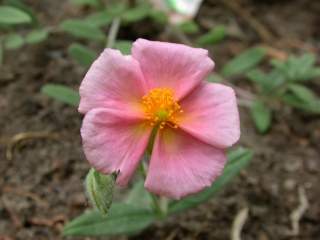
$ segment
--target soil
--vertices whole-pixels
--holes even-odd
[[[65,34],[55,33],[47,41],[35,46],[26,46],[19,50],[7,52],[0,76],[0,176],[0,240],[56,239],[65,239],[60,235],[63,224],[79,214],[88,207],[84,193],[83,180],[89,168],[82,151],[79,130],[82,118],[75,108],[50,99],[40,93],[40,87],[46,83],[61,83],[77,89],[86,71],[71,60],[67,54],[67,47],[74,40]],[[232,223],[239,211],[245,207],[249,207],[249,215],[242,231],[242,238],[248,240],[272,240],[291,239],[312,240],[320,239],[320,189],[318,185],[320,178],[320,119],[280,105],[274,116],[272,129],[265,135],[257,134],[246,108],[241,107],[242,136],[239,145],[253,149],[255,153],[251,165],[211,201],[177,216],[170,217],[164,224],[152,226],[140,234],[129,239],[185,239],[230,239]],[[261,44],[276,49],[276,53],[284,54],[311,51],[319,55],[320,47],[320,1],[304,0],[276,1],[240,0],[241,8],[234,8],[224,1],[208,0],[203,3],[196,20],[204,31],[217,24],[226,24],[233,35],[214,47],[209,47],[218,71],[229,58],[247,47]],[[63,19],[86,14],[87,9],[74,8],[66,1],[34,1],[28,0],[29,4],[39,13],[44,24],[54,25]],[[119,38],[133,40],[140,37],[170,41],[177,41],[174,37],[168,35],[161,26],[154,27],[146,20],[120,30]],[[299,222],[299,233],[293,237],[290,214],[300,205],[299,190],[303,189],[309,205]],[[6,154],[12,139],[19,137],[18,133],[27,139],[13,146],[13,154],[10,160]],[[252,88],[242,79],[235,79],[234,84],[248,89]],[[259,21],[259,28],[253,26],[252,21]],[[261,27],[266,30],[268,36],[261,34]],[[115,237],[111,239],[127,239],[126,237]],[[315,83],[315,88],[319,90],[319,83]],[[94,238],[71,238],[75,239],[96,239]],[[249,11],[250,19],[245,17]]]

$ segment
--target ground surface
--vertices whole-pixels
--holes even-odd
[[[24,239],[63,239],[60,233],[63,223],[81,213],[87,206],[82,183],[89,166],[85,160],[81,148],[79,133],[81,118],[76,109],[47,98],[39,93],[40,87],[45,83],[63,83],[77,89],[85,71],[70,60],[65,50],[72,39],[61,34],[55,34],[47,41],[39,45],[8,53],[0,77],[0,144],[0,240]],[[242,128],[242,137],[239,145],[252,148],[256,153],[251,165],[212,201],[186,213],[171,218],[162,226],[153,226],[132,239],[229,239],[232,222],[239,210],[247,206],[250,212],[242,233],[244,239],[253,240],[290,239],[315,240],[320,238],[320,190],[319,186],[320,174],[320,119],[280,106],[275,115],[273,128],[267,135],[263,136],[257,134],[245,108],[241,108]],[[237,35],[210,49],[219,70],[224,62],[232,56],[249,46],[261,43],[281,50],[280,54],[288,52],[300,53],[307,50],[319,54],[320,41],[320,1],[279,1],[240,1],[243,8],[238,9],[215,0],[207,1],[202,7],[197,21],[204,30],[218,23],[226,24]],[[60,20],[74,15],[83,14],[63,1],[51,1],[47,0],[32,4],[47,24],[55,24]],[[139,36],[170,41],[176,40],[143,22],[120,32],[120,37],[133,40]],[[290,214],[299,204],[298,189],[303,187],[310,206],[300,221],[300,232],[296,237],[290,236],[291,225]],[[16,149],[10,161],[5,156],[8,140],[17,134],[35,132],[40,135],[25,141]],[[259,21],[267,34],[252,25],[252,19]],[[249,11],[254,18],[247,20],[242,11]],[[249,87],[239,79],[234,84],[247,88]],[[43,132],[52,134],[42,136]]]

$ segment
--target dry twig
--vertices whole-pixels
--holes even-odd
[[[241,233],[244,225],[247,219],[249,210],[246,206],[245,208],[241,209],[237,214],[234,220],[232,225],[231,236],[231,240],[241,240]]]
[[[32,139],[43,139],[47,138],[52,139],[58,139],[58,134],[45,132],[22,132],[24,133],[19,133],[15,135],[9,140],[7,144],[6,157],[8,160],[12,160],[13,156],[13,152],[14,148],[19,142]]]
[[[304,213],[305,213],[309,206],[308,200],[304,189],[303,187],[299,187],[298,191],[299,201],[299,206],[295,209],[294,209],[290,215],[292,230],[291,228],[290,234],[291,236],[295,236],[299,235],[300,230],[300,226],[299,223]]]
[[[222,0],[222,3],[227,7],[237,14],[244,20],[245,20],[252,29],[255,30],[262,40],[266,42],[273,42],[274,38],[273,34],[260,22],[250,14],[250,12],[246,9],[241,7],[238,1]]]
[[[44,200],[36,194],[29,191],[24,190],[7,186],[5,186],[4,188],[3,186],[2,192],[6,193],[10,193],[25,197],[29,197],[30,198],[36,202],[41,206],[47,208],[49,207],[49,203]]]

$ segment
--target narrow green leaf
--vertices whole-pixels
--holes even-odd
[[[252,151],[243,149],[236,154],[231,155],[232,159],[230,159],[230,153],[228,154],[229,162],[230,162],[225,168],[222,175],[212,184],[212,186],[197,194],[196,195],[187,197],[179,201],[174,201],[170,204],[169,209],[169,213],[177,213],[196,206],[202,203],[207,201],[217,193],[221,189],[228,183],[237,175],[238,175],[241,170],[247,166],[251,159],[253,155]]]
[[[66,86],[58,84],[46,84],[41,88],[41,92],[59,101],[66,103],[70,105],[77,106],[79,105],[80,97],[77,91],[74,90]]]
[[[256,48],[252,48],[243,52],[239,55],[234,58],[226,64],[222,70],[222,74],[226,77],[228,77],[234,75],[245,73],[245,72],[259,64],[263,59],[265,56],[265,49],[257,47]]]
[[[124,234],[126,235],[131,234],[135,234],[149,226],[155,220],[155,216],[151,211],[130,205],[121,203],[114,203],[110,209],[109,214],[106,216],[101,215],[96,211],[90,211],[80,216],[69,223],[65,227],[63,233],[66,236],[100,236],[115,235]]]
[[[106,37],[102,31],[97,27],[92,24],[89,23],[84,20],[66,20],[60,24],[61,29],[76,37],[89,39],[91,40],[104,41]]]
[[[226,34],[226,30],[224,26],[223,25],[219,25],[212,29],[207,33],[201,36],[197,39],[197,44],[207,46],[205,45],[215,44],[220,42],[225,38]]]
[[[98,12],[88,16],[85,20],[87,22],[97,27],[102,27],[107,25],[111,23],[113,19],[113,16],[108,12],[110,11],[105,10],[104,11]]]
[[[30,32],[26,35],[26,40],[25,38],[26,43],[31,44],[35,44],[43,41],[47,39],[49,32],[45,29],[38,29]]]
[[[87,67],[90,66],[97,56],[97,54],[93,51],[85,46],[77,43],[74,43],[69,46],[68,51],[69,55],[74,59],[80,64]]]
[[[199,26],[193,21],[192,20],[184,22],[177,26],[181,29],[180,30],[186,33],[191,34],[199,32]]]
[[[122,15],[122,19],[126,22],[128,23],[135,22],[139,21],[147,17],[151,9],[149,5],[150,4],[141,4],[136,7],[132,8],[130,8],[123,13]]]
[[[213,73],[209,75],[207,79],[208,82],[222,82],[224,80],[220,75]]]
[[[11,35],[7,35],[4,40],[4,45],[5,49],[16,49],[22,47],[24,45],[24,41],[23,37],[18,34],[9,34]]]
[[[314,93],[306,87],[300,84],[289,84],[288,88],[297,98],[304,102],[309,103],[307,102],[312,102],[316,100],[316,97]]]
[[[149,12],[149,17],[154,21],[159,24],[164,25],[168,22],[168,18],[167,14],[166,14],[162,11],[154,10],[156,9],[151,9]]]
[[[116,172],[115,174],[105,175],[98,172],[95,169],[91,168],[88,174],[87,173],[85,184],[86,182],[86,190],[89,197],[90,201],[93,205],[95,207],[99,210],[101,214],[106,215],[108,212],[111,206],[113,198],[113,194],[115,183],[117,176]]]
[[[122,54],[128,55],[132,53],[131,52],[132,42],[130,41],[123,40],[119,40],[115,42],[114,47],[114,48],[119,50],[123,53]]]
[[[292,94],[287,93],[283,95],[282,98],[283,101],[291,106],[309,113],[316,114],[320,114],[320,102],[319,98],[318,98],[311,102],[304,102],[300,100],[297,96]]]
[[[270,109],[261,101],[257,100],[256,102],[255,100],[250,109],[251,116],[254,122],[256,127],[260,133],[265,133],[269,128],[271,124],[271,120],[272,114]]]
[[[32,18],[28,14],[21,10],[17,8],[9,6],[0,6],[0,24],[9,24],[7,25],[21,24],[28,23],[32,22]]]

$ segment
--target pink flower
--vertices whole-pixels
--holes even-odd
[[[81,131],[85,155],[92,166],[100,172],[108,174],[120,170],[116,183],[125,186],[131,178],[148,146],[149,141],[154,137],[154,141],[145,186],[150,192],[176,199],[197,192],[210,185],[221,173],[226,162],[225,149],[235,143],[240,137],[239,116],[234,91],[229,87],[219,84],[209,83],[204,80],[214,67],[214,63],[208,56],[207,50],[194,48],[179,44],[150,41],[139,38],[133,45],[132,56],[123,56],[118,50],[106,49],[92,65],[85,77],[80,87],[81,98],[79,111],[85,114]]]

